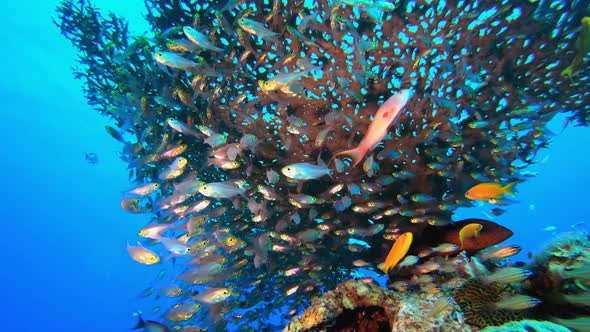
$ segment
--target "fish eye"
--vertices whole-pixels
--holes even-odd
[[[156,183],[155,182],[154,187],[158,188],[156,187],[159,187],[159,185],[160,184]]]
[[[203,190],[207,190],[207,187],[205,186],[204,185]]]

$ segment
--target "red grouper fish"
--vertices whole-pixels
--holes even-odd
[[[443,226],[442,229],[437,229],[441,243],[451,243],[460,246],[460,250],[464,250],[471,254],[472,253],[495,245],[503,241],[512,236],[513,232],[507,228],[491,221],[480,219],[471,218],[457,221],[447,226]],[[472,224],[480,225],[477,236],[470,237],[461,239],[461,232],[465,227]]]
[[[354,163],[353,166],[357,166],[367,153],[376,147],[383,139],[389,130],[390,126],[398,119],[401,114],[401,110],[403,109],[410,97],[410,90],[405,89],[387,99],[378,110],[369,126],[369,127],[365,135],[357,147],[353,149],[343,151],[335,154],[330,161],[340,155],[349,155],[352,159]]]
[[[464,250],[470,255],[478,251],[495,245],[511,237],[513,233],[510,229],[491,221],[480,219],[472,218],[453,222],[453,223],[443,226],[427,227],[420,230],[413,230],[421,235],[416,237],[409,254],[414,255],[424,250],[431,250],[432,248],[441,244],[455,244],[457,249],[443,253],[444,256],[449,255],[453,255]],[[478,229],[477,236],[461,237],[461,232],[467,225],[475,224],[479,225]],[[432,253],[435,255],[442,255],[439,253]]]

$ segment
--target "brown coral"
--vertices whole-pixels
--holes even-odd
[[[465,317],[465,321],[470,324],[482,328],[488,326],[502,325],[510,321],[518,320],[523,318],[523,312],[503,309],[495,309],[494,304],[501,300],[509,286],[498,283],[484,284],[479,278],[471,278],[465,282],[462,286],[455,290],[454,295],[455,301],[461,308]]]

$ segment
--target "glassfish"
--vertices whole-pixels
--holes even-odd
[[[219,303],[223,301],[231,295],[231,291],[226,288],[207,288],[204,292],[199,294],[193,297],[198,301],[203,302],[208,304],[212,304]]]
[[[186,70],[192,69],[199,66],[199,64],[190,60],[184,58],[175,53],[169,52],[165,52],[161,51],[163,52],[158,52],[154,54],[154,58],[158,63],[168,67],[179,69]]]
[[[207,36],[193,28],[189,26],[186,26],[182,29],[185,35],[189,40],[202,49],[207,50],[218,52],[222,52],[224,50],[217,47],[207,39]]]
[[[160,187],[159,183],[149,183],[130,190],[125,193],[130,194],[136,194],[134,195],[144,196],[148,195],[152,193]]]
[[[237,20],[237,24],[245,31],[249,33],[257,36],[264,40],[279,43],[278,34],[269,30],[261,23],[243,17]]]
[[[140,200],[134,197],[126,197],[121,200],[121,207],[125,210],[132,213],[140,213],[142,210],[139,204],[140,204]]]
[[[150,265],[158,263],[160,260],[159,256],[151,250],[147,249],[139,242],[137,242],[138,246],[132,246],[127,243],[127,250],[131,258],[137,262],[141,264]]]
[[[242,194],[245,190],[239,187],[233,182],[215,182],[211,183],[207,183],[199,186],[198,191],[203,195],[207,197],[216,198],[230,198]]]
[[[284,175],[292,179],[301,180],[306,180],[317,179],[325,175],[330,175],[331,173],[330,169],[325,165],[318,165],[311,163],[295,163],[282,168],[281,171]]]

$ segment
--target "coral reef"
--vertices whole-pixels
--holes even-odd
[[[590,239],[588,234],[584,232],[569,232],[560,234],[542,249],[539,253],[535,255],[532,267],[536,270],[540,270],[551,271],[558,274],[565,272],[582,268],[590,264]]]
[[[148,244],[155,253],[174,254],[184,269],[171,278],[187,294],[221,291],[231,295],[179,322],[175,329],[210,319],[218,330],[235,329],[273,330],[285,324],[269,318],[281,314],[284,307],[301,308],[315,295],[348,279],[359,260],[374,267],[383,261],[393,241],[402,233],[411,231],[419,244],[422,233],[441,233],[456,208],[473,204],[464,194],[467,189],[482,182],[512,182],[526,180],[525,166],[536,163],[539,150],[547,147],[552,135],[545,126],[555,115],[568,111],[568,122],[586,126],[590,118],[590,70],[576,48],[586,30],[579,28],[590,10],[579,0],[554,5],[548,1],[476,1],[448,0],[434,7],[431,1],[351,1],[329,0],[305,1],[243,1],[145,0],[150,33],[140,36],[130,36],[125,19],[102,13],[86,0],[62,0],[54,22],[79,51],[79,65],[73,73],[81,80],[89,104],[113,121],[106,131],[123,144],[120,156],[129,166],[129,178],[139,186],[154,186],[150,194],[124,196],[120,205],[129,212],[150,214],[149,226],[164,229]],[[340,153],[361,144],[383,102],[402,90],[412,95],[384,136],[356,167]],[[455,267],[436,258],[419,258],[420,290],[430,294],[444,293],[440,282],[459,282],[451,277]],[[512,235],[508,229],[487,233],[487,225],[481,237],[465,241],[474,252]],[[301,181],[282,173],[283,168],[302,163],[322,169],[321,176]],[[390,317],[391,313],[369,306],[355,316]],[[444,272],[428,277],[441,266]],[[328,319],[332,313],[323,312],[322,319]],[[355,297],[366,302],[373,297]],[[561,75],[569,67],[572,75]],[[455,230],[449,241],[457,241]]]
[[[311,301],[310,307],[298,318],[294,318],[285,328],[284,332],[307,331],[314,331],[329,327],[335,331],[343,331],[346,325],[353,326],[359,330],[370,331],[391,331],[391,325],[396,319],[400,299],[392,293],[381,287],[372,280],[349,280],[339,285],[333,290],[327,292],[322,296]]]
[[[544,321],[526,320],[518,321],[510,322],[501,326],[491,326],[484,329],[480,330],[480,332],[542,332],[571,332],[570,330],[564,327],[551,322]]]
[[[495,309],[494,304],[502,299],[506,291],[507,286],[503,284],[493,283],[487,285],[477,278],[473,278],[466,281],[461,287],[457,288],[453,294],[455,300],[460,307],[464,315],[466,323],[482,328],[488,326],[501,325],[508,322],[521,319],[523,314],[519,311],[504,309]]]
[[[590,322],[590,239],[588,234],[584,232],[571,232],[560,234],[547,245],[535,257],[529,268],[534,272],[534,276],[529,282],[525,283],[527,293],[540,298],[543,302],[536,310],[537,315],[546,319],[554,321],[559,320],[560,324],[565,325],[574,317],[579,322],[585,319]]]
[[[459,313],[450,305],[444,301],[448,298],[443,295],[401,293],[384,289],[370,279],[363,279],[359,280],[350,280],[341,284],[333,290],[327,292],[322,296],[313,300],[311,304],[300,317],[296,317],[285,327],[284,332],[320,331],[324,330],[335,331],[406,331],[423,332],[446,331],[469,331],[473,330],[467,325],[463,324]],[[443,300],[443,305],[437,305],[441,299]]]

